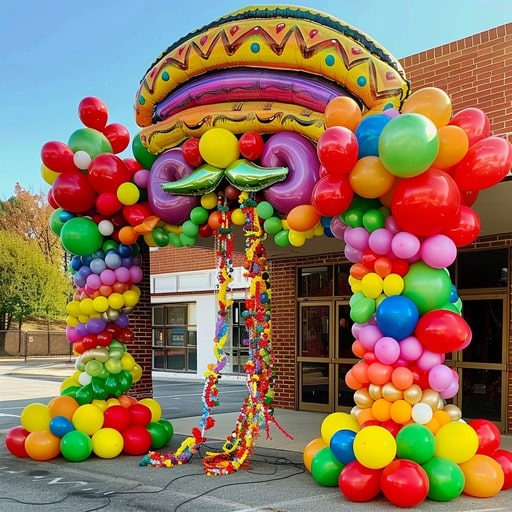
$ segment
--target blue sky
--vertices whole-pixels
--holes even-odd
[[[49,189],[41,177],[40,149],[45,142],[55,140],[66,142],[73,131],[83,127],[77,113],[79,101],[87,96],[97,96],[105,102],[109,111],[109,122],[123,123],[134,137],[138,131],[133,114],[134,97],[141,79],[150,65],[162,51],[182,36],[234,10],[251,5],[276,5],[271,2],[232,0],[151,0],[89,0],[82,2],[63,0],[24,0],[4,3],[0,19],[0,67],[2,79],[0,83],[2,129],[0,139],[0,200],[6,200],[13,194],[16,181],[34,194]],[[512,21],[512,0],[396,0],[389,2],[378,0],[295,0],[292,4],[324,11],[364,31],[399,59]],[[132,156],[127,151],[121,156]]]

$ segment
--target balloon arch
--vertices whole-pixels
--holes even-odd
[[[245,320],[251,357],[245,366],[248,392],[237,421],[221,452],[203,458],[206,474],[227,474],[239,469],[251,453],[260,432],[278,424],[273,415],[273,365],[270,276],[264,244],[271,236],[278,247],[301,246],[321,236],[340,239],[340,250],[350,262],[351,310],[354,337],[353,352],[360,361],[346,373],[346,384],[355,392],[352,412],[329,414],[304,452],[304,464],[319,485],[336,486],[349,501],[369,501],[380,493],[397,506],[415,506],[427,498],[448,502],[462,493],[485,498],[512,486],[512,453],[499,449],[500,433],[492,422],[481,419],[466,423],[459,408],[448,403],[459,389],[458,374],[445,364],[446,353],[464,349],[471,341],[471,330],[462,315],[462,303],[446,269],[454,262],[458,249],[476,240],[481,224],[472,206],[480,191],[500,182],[512,166],[510,142],[490,134],[489,118],[481,109],[467,108],[454,114],[448,94],[431,86],[411,93],[400,63],[368,35],[326,14],[299,7],[280,8],[260,6],[233,12],[179,39],[159,56],[143,77],[136,98],[136,120],[141,129],[131,142],[134,159],[118,156],[131,145],[128,130],[119,123],[108,124],[108,107],[97,97],[84,98],[77,109],[83,127],[72,133],[67,142],[51,141],[42,146],[42,177],[51,187],[47,198],[54,209],[49,224],[73,259],[69,268],[77,290],[67,307],[67,336],[76,356],[76,372],[62,383],[60,395],[47,404],[29,404],[21,414],[21,424],[6,435],[6,446],[13,455],[47,461],[60,455],[77,462],[92,455],[108,459],[123,453],[143,456],[140,465],[167,467],[188,462],[197,451],[215,420],[211,413],[218,401],[217,381],[227,361],[223,348],[229,334],[230,286],[233,268],[233,226],[241,226],[245,237],[247,290]],[[142,275],[138,241],[157,247],[195,246],[198,237],[215,237],[219,290],[213,363],[206,368],[201,422],[175,452],[159,452],[173,436],[172,424],[161,416],[161,407],[155,399],[136,400],[128,393],[143,371],[128,350],[135,337],[128,320],[139,299]]]

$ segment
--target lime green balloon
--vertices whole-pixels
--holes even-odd
[[[60,215],[62,211],[65,211],[61,208],[57,208],[57,209],[53,211],[50,215],[49,220],[49,224],[50,228],[55,235],[60,236],[61,230],[64,224],[65,223],[60,220]]]
[[[264,229],[267,233],[271,235],[275,235],[281,231],[282,229],[282,221],[279,217],[273,216],[271,216],[265,220],[263,225]]]
[[[351,307],[355,304],[360,300],[364,298],[365,298],[365,296],[362,291],[360,291],[355,293],[354,293],[349,300],[349,306]]]
[[[290,245],[289,236],[289,230],[281,230],[281,231],[277,233],[274,237],[274,241],[277,246],[282,247],[286,247]]]
[[[435,124],[424,115],[415,113],[406,113],[395,117],[385,125],[379,138],[378,148],[380,161],[390,173],[398,177],[404,178],[417,176],[429,168],[435,160],[439,150],[439,137]]]
[[[184,233],[180,233],[179,237],[181,242],[182,246],[191,246],[195,245],[196,241],[196,237],[194,236],[188,236],[188,235]]]
[[[182,247],[183,245],[182,243],[179,235],[170,232],[168,235],[169,240],[169,244],[174,247]]]
[[[91,219],[84,217],[75,217],[68,220],[62,227],[60,234],[61,242],[65,250],[72,254],[80,256],[85,256],[93,253],[102,247],[104,239],[98,229],[98,225]]]
[[[140,135],[138,134],[133,138],[132,143],[132,151],[135,158],[140,165],[144,168],[149,170],[154,162],[158,156],[151,153],[145,148],[140,139]]]
[[[259,217],[263,219],[268,219],[273,216],[274,212],[274,208],[270,202],[266,201],[261,201],[257,206],[257,212]]]
[[[209,213],[207,209],[201,206],[197,206],[192,209],[190,213],[190,219],[191,221],[199,226],[205,223],[208,219]]]
[[[465,482],[465,476],[460,466],[453,461],[442,457],[434,457],[422,465],[423,468],[427,474],[429,482],[429,487],[428,498],[437,501],[445,502],[453,500],[463,493]]]
[[[354,304],[352,306],[350,312],[350,316],[353,321],[357,323],[363,323],[367,322],[376,311],[376,303],[374,299],[367,297],[363,297]]]
[[[90,128],[81,128],[71,134],[68,140],[68,144],[75,154],[78,151],[84,151],[92,158],[103,153],[112,153],[113,151],[112,147],[107,137],[102,133],[97,130]]]
[[[434,456],[436,444],[434,435],[429,428],[421,424],[414,423],[405,426],[400,430],[396,436],[397,452],[397,457],[400,458],[412,460],[420,464],[427,462]]]
[[[404,277],[404,288],[402,294],[414,302],[418,308],[420,315],[435,309],[441,309],[449,300],[451,292],[451,280],[449,274],[443,269],[436,269],[429,266],[422,262],[417,262],[410,265],[408,273]]]
[[[182,228],[182,232],[187,236],[195,239],[195,238],[199,232],[199,225],[195,223],[191,220],[188,220],[183,223]]]
[[[366,211],[363,215],[362,220],[364,228],[371,233],[377,229],[384,228],[385,226],[385,218],[382,211],[378,209],[371,209]]]

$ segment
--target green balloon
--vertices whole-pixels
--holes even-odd
[[[171,440],[174,434],[174,429],[172,424],[169,420],[162,418],[158,420],[158,423],[162,425],[165,429],[167,433],[168,439],[167,437],[167,442]]]
[[[417,176],[425,171],[432,165],[439,151],[439,137],[437,129],[434,123],[424,115],[415,113],[406,113],[395,117],[385,125],[380,135],[378,144],[379,158],[386,169],[392,174],[398,177],[404,178]]]
[[[314,456],[311,463],[311,473],[315,481],[319,484],[326,487],[336,487],[338,484],[339,476],[344,466],[344,464],[337,460],[328,446],[318,451]]]
[[[166,445],[169,440],[168,437],[168,433],[164,425],[158,422],[151,422],[145,427],[151,435],[152,440],[151,449],[156,450],[161,448]]]
[[[84,217],[74,217],[65,222],[62,227],[60,235],[62,244],[65,250],[72,254],[80,256],[85,256],[93,253],[101,248],[104,240],[103,235],[99,232],[97,224],[91,219]]]
[[[431,459],[435,453],[436,444],[434,434],[425,426],[420,424],[415,423],[404,426],[396,435],[397,451],[397,457],[414,461],[419,464],[423,464]]]
[[[263,219],[268,219],[274,215],[274,208],[270,202],[266,201],[261,201],[257,206],[257,212],[259,217]]]
[[[91,386],[93,391],[94,399],[100,400],[104,400],[107,398],[108,394],[104,386],[105,380],[99,376],[100,375],[92,377],[91,382]],[[102,364],[102,373],[104,369]]]
[[[140,165],[145,169],[149,170],[154,162],[159,156],[151,153],[145,148],[140,139],[140,133],[133,138],[132,143],[132,151],[135,158]]]
[[[354,304],[355,304],[360,300],[364,298],[366,296],[362,293],[364,292],[359,291],[359,292],[354,293],[349,300],[349,304],[351,308]]]
[[[353,321],[357,323],[363,323],[367,322],[376,311],[376,304],[375,299],[364,297],[352,305],[350,312],[350,316]]]
[[[62,438],[60,444],[60,449],[63,457],[72,462],[79,462],[87,459],[91,454],[93,449],[92,440],[87,434],[79,430],[74,430],[65,434]]]
[[[57,209],[53,211],[50,215],[49,220],[49,224],[50,228],[55,235],[60,236],[61,230],[63,226],[65,223],[61,221],[59,215],[60,217],[61,212],[64,211],[62,208],[57,208]]]
[[[90,404],[94,398],[94,393],[91,384],[87,384],[82,386],[76,391],[75,398],[77,402],[81,405]]]
[[[80,386],[70,386],[61,391],[61,396],[70,396],[74,398],[76,397],[76,394],[77,392],[80,388]]]
[[[382,212],[378,209],[370,209],[364,213],[362,218],[363,226],[367,231],[371,233],[377,229],[384,228],[385,226],[385,218]]]
[[[169,245],[169,241],[168,232],[162,227],[155,227],[152,232],[153,239],[158,246],[160,247],[164,247],[168,245]]]
[[[195,223],[191,220],[186,220],[182,225],[182,232],[187,236],[195,239],[195,238],[199,232],[199,225]]]
[[[429,487],[428,498],[437,501],[445,502],[450,501],[458,497],[463,491],[465,483],[465,477],[463,472],[459,465],[452,460],[441,457],[434,457],[421,466],[427,474],[430,486]]]
[[[208,220],[209,214],[208,210],[201,206],[197,206],[192,209],[190,215],[190,220],[195,224],[199,226],[203,224]]]
[[[289,232],[289,230],[281,230],[281,231],[277,233],[274,237],[274,241],[277,246],[282,247],[286,247],[290,244],[288,236]]]
[[[275,235],[281,231],[282,229],[282,221],[279,217],[275,216],[271,216],[264,221],[263,227],[266,232],[271,235]]]
[[[352,228],[359,227],[363,227],[363,209],[350,207],[349,208],[339,215],[339,216],[343,223]]]
[[[72,149],[75,154],[78,151],[84,151],[92,158],[103,153],[112,153],[113,151],[112,147],[107,137],[99,131],[91,128],[81,128],[72,133],[68,140],[68,146]]]
[[[169,244],[173,246],[174,247],[182,247],[183,245],[182,243],[179,235],[171,232],[168,235],[169,240]]]
[[[451,292],[451,280],[449,274],[443,269],[436,269],[431,267],[420,261],[410,265],[409,270],[404,277],[404,289],[402,294],[414,302],[418,308],[420,315],[422,315],[429,311],[442,308],[449,300]]]
[[[194,236],[190,236],[185,233],[180,233],[179,237],[180,239],[181,244],[186,247],[189,246],[194,246],[196,242],[196,237]]]

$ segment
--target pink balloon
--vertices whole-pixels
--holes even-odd
[[[363,255],[363,251],[356,249],[347,243],[344,248],[344,254],[347,259],[348,260],[353,263],[360,263],[362,260]]]
[[[458,392],[459,388],[459,384],[458,380],[453,379],[447,388],[443,390],[439,393],[441,398],[444,399],[449,399],[454,397]]]
[[[68,326],[66,328],[66,336],[69,342],[73,343],[77,342],[82,339],[82,336],[78,333],[74,327]]]
[[[391,248],[394,254],[397,258],[406,259],[414,258],[418,253],[420,249],[421,245],[420,241],[417,236],[408,232],[402,231],[396,234],[395,234],[391,243]]]
[[[385,220],[385,226],[388,230],[394,234],[399,233],[400,229],[396,221],[392,215],[389,215]]]
[[[383,335],[379,328],[374,325],[367,325],[360,330],[359,336],[359,340],[362,346],[368,350],[373,350],[377,342]]]
[[[109,286],[113,285],[116,281],[116,276],[113,270],[111,269],[106,269],[101,272],[100,277],[102,284]]]
[[[414,336],[410,336],[405,338],[400,341],[400,357],[407,361],[416,361],[420,357],[423,352],[423,348],[421,344],[418,339]]]
[[[389,230],[385,228],[379,228],[370,233],[368,241],[369,248],[374,252],[380,255],[386,255],[390,252],[391,248],[391,244],[393,237],[393,233]]]
[[[137,171],[136,171],[134,175],[133,176],[133,180],[136,185],[141,188],[147,189],[148,185],[149,185],[150,175],[150,171],[149,171],[145,169],[141,169]]]
[[[129,270],[130,274],[130,281],[133,283],[138,283],[142,281],[143,276],[143,272],[141,268],[137,265],[132,265]]]
[[[360,251],[364,251],[368,249],[369,233],[365,228],[361,227],[354,227],[356,228],[347,227],[344,234],[344,239],[347,244],[356,249]]]
[[[431,388],[436,391],[440,392],[448,388],[452,381],[453,377],[451,369],[447,366],[443,364],[437,364],[431,368],[428,374],[428,381]]]
[[[420,370],[427,372],[432,368],[437,365],[444,363],[444,355],[440,353],[433,352],[429,350],[423,350],[422,355],[418,359],[416,364]]]
[[[345,229],[346,231],[347,225],[338,217],[340,216],[333,216],[330,222],[329,228],[334,237],[343,240]]]
[[[457,248],[453,240],[447,236],[442,234],[437,234],[427,238],[421,243],[420,256],[424,263],[433,268],[439,269],[448,267],[455,261],[457,254]]]
[[[390,365],[395,363],[398,359],[400,354],[400,350],[399,343],[394,338],[385,336],[379,339],[375,344],[374,349],[375,355],[381,363]]]
[[[93,290],[98,290],[102,283],[101,279],[99,275],[94,273],[87,276],[86,281],[86,286],[92,289]]]
[[[126,267],[122,266],[115,269],[114,272],[116,276],[117,281],[123,283],[130,281],[130,270]]]

